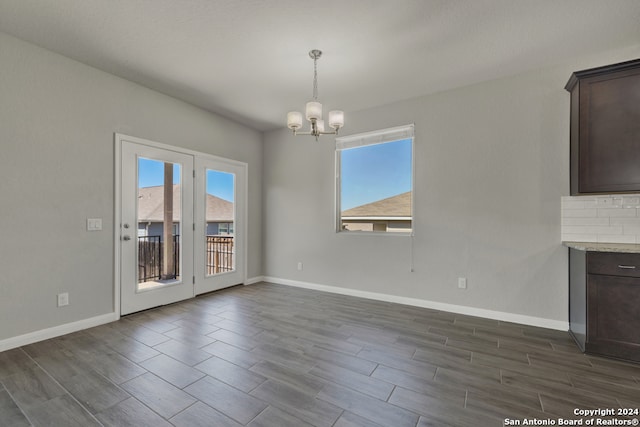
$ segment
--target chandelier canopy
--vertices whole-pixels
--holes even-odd
[[[317,142],[320,135],[329,134],[333,134],[337,135],[339,130],[344,124],[344,112],[339,110],[330,111],[328,117],[329,125],[334,131],[325,131],[324,121],[322,118],[322,105],[318,100],[317,67],[317,61],[323,53],[319,50],[315,49],[309,52],[309,55],[314,61],[313,100],[306,103],[305,116],[310,123],[310,130],[307,132],[297,132],[303,125],[302,117],[302,113],[296,111],[292,111],[287,114],[287,125],[289,129],[293,130],[294,135],[310,135],[315,137]]]

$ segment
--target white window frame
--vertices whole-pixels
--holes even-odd
[[[415,137],[414,124],[407,125],[373,131],[345,136],[336,137],[335,164],[335,227],[336,233],[347,235],[371,235],[404,236],[413,237],[415,234],[415,205],[414,201],[415,187]],[[384,231],[346,231],[342,229],[341,202],[341,159],[340,152],[345,149],[354,148],[403,140],[411,138],[411,160],[412,164],[411,177],[411,232]]]
[[[229,223],[227,222],[221,222],[219,223],[218,224],[218,235],[227,235],[229,234]],[[223,230],[224,227],[224,232]]]

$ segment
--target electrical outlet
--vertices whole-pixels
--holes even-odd
[[[458,288],[461,289],[467,289],[467,279],[463,277],[459,277],[458,280]]]
[[[66,293],[61,293],[57,295],[57,303],[58,307],[66,306],[69,305],[69,294],[65,292]]]
[[[298,271],[302,271],[303,269],[303,264],[302,262],[298,262],[297,265],[297,269]]]

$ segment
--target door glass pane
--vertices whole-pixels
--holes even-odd
[[[235,174],[206,169],[206,181],[205,223],[206,243],[205,247],[206,255],[206,277],[227,272],[235,271],[235,260],[234,229],[233,225],[235,221]]]
[[[173,163],[139,157],[138,162],[137,239],[138,270],[137,291],[147,290],[180,282],[181,259],[180,252],[181,241],[180,237],[181,221],[181,164]]]

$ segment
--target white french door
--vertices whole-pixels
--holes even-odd
[[[244,190],[246,186],[246,165],[213,158],[197,157],[196,164],[195,232],[196,256],[195,282],[196,294],[205,293],[244,282],[245,276],[244,268],[245,210]]]
[[[245,224],[246,164],[232,161],[123,135],[116,135],[117,168],[117,202],[116,217],[118,228],[116,234],[116,296],[120,296],[120,314],[127,314],[187,299],[199,294],[242,283],[245,279]]]
[[[193,297],[193,171],[194,159],[192,155],[122,140],[121,153],[121,201],[120,262],[121,314],[127,314]]]

